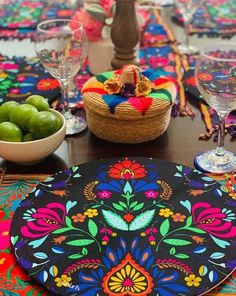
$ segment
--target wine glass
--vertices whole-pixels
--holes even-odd
[[[178,47],[180,54],[189,54],[189,55],[198,53],[199,49],[194,46],[190,45],[189,38],[189,26],[192,20],[193,15],[196,11],[198,7],[200,7],[203,1],[204,0],[174,0],[175,3],[178,9],[182,15],[184,24],[185,34],[185,41],[184,43],[179,45]]]
[[[35,39],[35,47],[37,55],[40,61],[49,73],[59,81],[62,92],[62,97],[61,101],[62,105],[62,112],[66,120],[66,135],[72,135],[81,132],[87,127],[87,123],[84,118],[73,115],[69,106],[69,102],[68,97],[69,89],[74,77],[80,69],[83,64],[87,54],[88,46],[88,42],[84,28],[82,23],[73,20],[63,19],[56,19],[54,20],[44,21],[38,24]]]
[[[195,77],[198,89],[209,106],[213,108],[217,113],[219,117],[218,142],[216,149],[204,152],[196,156],[195,161],[196,167],[206,172],[219,173],[231,172],[231,171],[236,170],[236,154],[225,150],[224,148],[225,126],[225,119],[230,112],[236,109],[236,43],[230,42],[221,42],[204,48],[196,64],[195,73]]]

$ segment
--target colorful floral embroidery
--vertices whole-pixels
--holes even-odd
[[[55,292],[73,294],[79,292],[81,296],[105,295],[110,296],[183,295],[198,294],[211,288],[223,279],[236,266],[233,254],[236,231],[234,207],[226,190],[222,190],[222,179],[217,180],[190,168],[145,158],[127,158],[116,160],[105,160],[91,165],[91,172],[88,176],[89,165],[75,166],[43,181],[30,196],[17,210],[12,222],[15,226],[11,230],[11,240],[20,265],[37,280]],[[59,190],[66,190],[66,195],[54,194]],[[20,225],[14,221],[22,221]]]

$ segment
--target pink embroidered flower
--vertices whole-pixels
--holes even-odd
[[[20,93],[20,89],[18,88],[12,88],[10,91],[10,93],[15,94]]]
[[[7,220],[0,222],[0,250],[2,250],[8,248],[10,245],[10,238],[9,234],[11,222],[11,220]]]
[[[103,199],[109,199],[111,197],[111,193],[112,192],[105,190],[98,192],[99,197]]]
[[[156,198],[158,194],[158,192],[153,190],[149,190],[144,193],[147,198],[152,199]]]
[[[193,224],[197,227],[219,238],[228,238],[235,237],[236,235],[236,226],[232,226],[232,222],[229,222],[229,219],[226,213],[224,212],[219,208],[214,207],[209,203],[204,202],[200,202],[193,205],[192,210]]]
[[[26,226],[22,226],[21,228],[21,232],[25,237],[34,238],[39,238],[44,236],[62,227],[65,223],[65,212],[66,214],[65,206],[59,203],[49,203],[46,207],[42,208],[38,208],[36,212],[31,214],[32,219],[28,222]]]
[[[75,21],[79,21],[83,23],[87,36],[89,40],[94,41],[98,40],[101,36],[101,32],[104,25],[102,22],[100,22],[92,17],[84,11],[82,10],[81,10],[77,12],[76,13],[73,18]]]

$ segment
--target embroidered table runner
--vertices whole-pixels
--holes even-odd
[[[227,38],[232,37],[236,32],[236,21],[235,17],[236,13],[236,2],[233,0],[209,0],[204,2],[204,4],[198,9],[193,18],[193,21],[190,27],[190,32],[200,34],[206,34],[210,37],[220,36]],[[175,9],[172,19],[175,21],[182,24],[183,22],[181,14]]]
[[[6,39],[13,38],[23,39],[24,38],[30,38],[33,36],[36,27],[38,23],[44,20],[59,18],[69,18],[75,13],[68,1],[64,0],[54,0],[50,1],[44,0],[30,0],[32,1],[24,0],[1,0],[0,13],[0,38]]]

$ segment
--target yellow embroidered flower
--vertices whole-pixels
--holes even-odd
[[[201,284],[199,283],[203,280],[199,277],[197,277],[193,274],[189,274],[191,275],[185,277],[184,280],[186,281],[186,285],[190,287],[195,286],[193,287],[197,287]]]
[[[160,209],[159,214],[161,216],[165,216],[163,217],[167,218],[173,215],[174,213],[168,208],[164,208],[166,209]]]
[[[4,79],[9,75],[5,73],[3,73],[5,72],[0,72],[0,79]]]
[[[68,287],[70,286],[70,282],[72,279],[72,278],[67,276],[67,275],[64,274],[60,277],[55,278],[56,286],[58,287],[65,286],[63,287]]]
[[[92,218],[98,215],[98,213],[96,209],[87,209],[85,213],[84,211],[84,215],[89,216],[87,217]]]
[[[108,94],[110,94],[119,93],[122,87],[122,83],[119,80],[117,76],[115,76],[109,79],[104,82],[104,86],[105,92],[106,90]]]
[[[152,89],[152,85],[149,79],[145,78],[141,78],[143,79],[141,80],[137,83],[135,90],[135,93],[137,97],[142,96],[146,96],[150,93]]]
[[[125,267],[120,270],[120,272],[116,272],[111,278],[111,279],[108,284],[110,290],[117,294],[122,293],[126,294],[125,291],[130,291],[135,294],[146,290],[148,284],[144,276],[130,264],[128,263]]]
[[[236,200],[236,192],[231,192],[233,193],[229,193],[229,196],[234,200]]]

